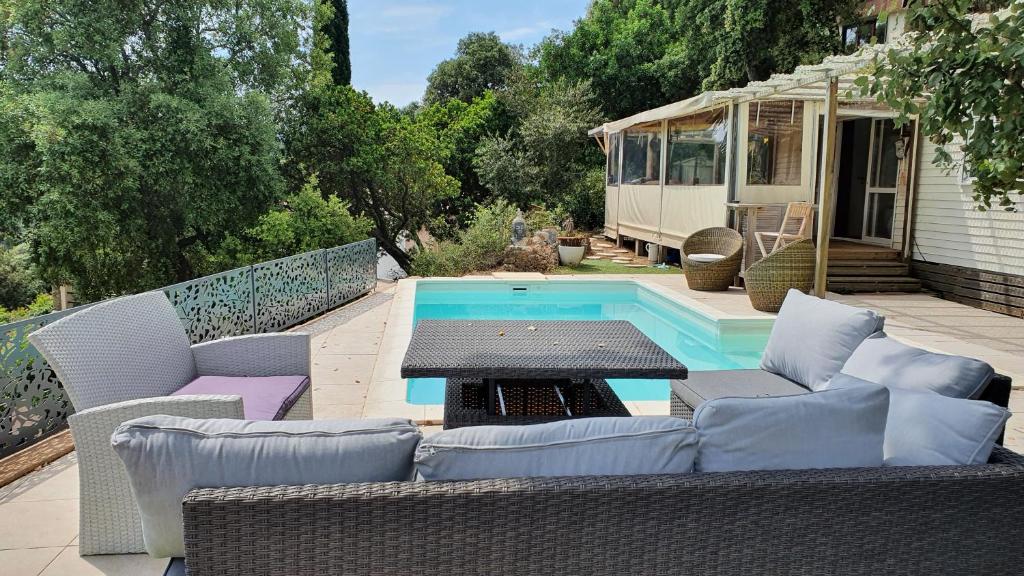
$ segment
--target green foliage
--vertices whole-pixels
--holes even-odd
[[[39,294],[26,306],[20,307],[9,310],[0,304],[0,324],[9,323],[50,313],[54,310],[54,298],[49,294]]]
[[[702,90],[728,88],[763,79],[774,72],[788,72],[798,64],[818,61],[838,48],[837,18],[850,16],[861,2],[848,0],[596,0],[570,33],[555,33],[539,46],[540,66],[546,77],[591,81],[605,113],[614,119],[695,95]]]
[[[396,245],[396,239],[402,231],[417,232],[431,222],[433,207],[458,194],[458,181],[446,174],[441,162],[445,156],[445,149],[438,145],[437,133],[390,105],[375,106],[369,96],[346,86],[318,86],[310,88],[299,97],[288,111],[284,128],[288,171],[293,181],[304,181],[311,174],[318,174],[321,191],[347,201],[354,212],[369,218],[373,225],[373,233],[380,245],[406,270],[410,264],[410,257]]]
[[[916,116],[922,134],[936,145],[935,162],[949,171],[958,170],[962,164],[973,177],[973,196],[978,208],[984,210],[996,205],[1012,212],[1024,189],[1024,84],[1024,4],[1013,1],[1008,9],[994,14],[979,26],[974,26],[968,15],[975,3],[971,0],[952,0],[938,3],[915,3],[908,18],[910,45],[907,51],[889,50],[887,61],[880,61],[872,75],[858,78],[856,82],[864,92],[875,95],[901,113],[900,124]],[[963,153],[954,158],[948,150],[958,148]]]
[[[503,43],[498,35],[492,33],[471,33],[459,41],[455,57],[438,64],[428,77],[428,84],[424,98],[425,104],[442,103],[454,98],[468,103],[474,99],[483,96],[486,91],[503,88],[522,66],[524,58],[520,50],[516,47]]]
[[[349,85],[351,81],[351,67],[349,43],[349,16],[347,6],[347,0],[328,0],[331,7],[331,17],[323,24],[323,32],[330,42],[330,51],[333,65],[331,71],[333,82],[338,85]]]
[[[244,233],[241,239],[232,239],[224,243],[222,251],[213,258],[214,267],[208,272],[271,260],[305,252],[339,246],[368,238],[372,227],[371,221],[363,217],[354,217],[350,214],[348,204],[335,196],[324,198],[321,194],[316,177],[312,175],[306,184],[297,192],[285,198],[282,204],[260,217],[258,224]]]
[[[423,276],[460,276],[473,272],[493,269],[500,264],[502,255],[511,242],[511,226],[516,213],[516,208],[502,199],[491,204],[478,206],[474,212],[472,221],[468,228],[460,234],[458,242],[450,241],[443,241],[434,246],[425,247],[416,253],[412,263],[411,274]]]
[[[307,10],[302,0],[262,0],[235,5],[218,1],[142,3],[17,0],[10,3],[8,54],[0,75],[0,201],[29,232],[33,255],[43,279],[52,284],[70,282],[84,300],[152,288],[193,277],[200,264],[192,256],[215,251],[223,240],[249,227],[282,195],[279,152],[270,98],[284,93],[298,47],[298,23]]]
[[[9,308],[19,308],[30,304],[37,295],[47,290],[46,284],[38,277],[35,268],[31,262],[27,244],[21,244],[8,249],[0,245],[0,307]]]
[[[440,145],[444,151],[441,161],[446,173],[459,182],[459,194],[446,199],[435,208],[435,221],[429,226],[434,237],[443,238],[450,227],[464,227],[472,215],[475,205],[486,201],[490,192],[481,183],[472,163],[480,140],[489,135],[507,131],[511,126],[509,115],[493,91],[487,91],[481,97],[475,98],[469,103],[454,98],[443,102],[436,102],[415,112],[414,116],[417,122],[436,132]]]
[[[603,210],[603,198],[595,207],[587,204],[593,181],[586,176],[602,164],[603,156],[587,135],[588,129],[601,123],[603,119],[589,84],[585,82],[575,83],[559,80],[537,89],[525,118],[505,136],[493,136],[482,139],[477,149],[474,165],[481,182],[496,196],[523,207],[538,204],[564,205],[580,227],[592,225],[594,210]],[[603,196],[603,183],[600,189]]]

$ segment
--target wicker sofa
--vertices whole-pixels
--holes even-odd
[[[756,574],[803,575],[1017,575],[1024,565],[1024,522],[1024,457],[997,447],[987,465],[710,473],[664,476],[537,478],[460,482],[420,482],[194,490],[184,500],[186,550],[190,576],[347,574],[490,575],[578,574],[711,575]]]

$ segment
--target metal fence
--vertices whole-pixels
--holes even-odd
[[[334,248],[310,252],[220,273],[167,287],[162,289],[175,307],[191,342],[196,343],[237,335],[278,331],[337,307],[371,290],[376,284],[376,240],[370,239]],[[83,309],[87,305],[0,326],[0,457],[4,457],[30,445],[63,428],[73,408],[54,372],[27,339],[27,335],[38,328]]]

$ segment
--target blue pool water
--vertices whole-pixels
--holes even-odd
[[[422,280],[417,283],[413,323],[423,319],[628,320],[646,335],[693,371],[757,367],[771,327],[771,319],[737,319],[715,320],[632,281],[545,280],[541,281],[463,280]],[[621,379],[608,381],[622,400],[668,400],[669,388],[668,380]],[[414,404],[442,404],[444,396],[444,380],[437,378],[418,378],[408,380],[407,401]]]

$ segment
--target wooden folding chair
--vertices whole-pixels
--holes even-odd
[[[806,202],[792,202],[788,205],[778,232],[755,232],[755,238],[762,256],[766,256],[785,246],[789,243],[804,239],[810,238],[813,218],[813,204]],[[800,221],[796,233],[786,233],[787,229],[791,229],[790,222]],[[774,242],[770,251],[765,248],[765,237],[774,238]]]

